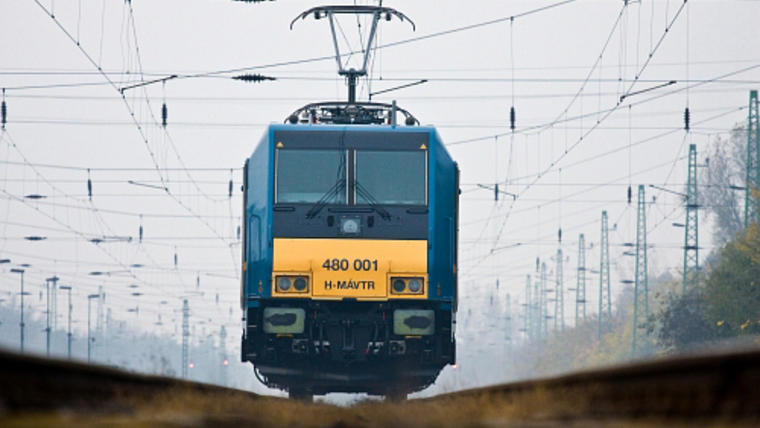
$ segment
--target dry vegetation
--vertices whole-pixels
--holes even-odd
[[[22,414],[4,419],[0,416],[0,425],[8,427],[69,426],[138,426],[195,427],[200,426],[305,427],[395,427],[526,427],[569,426],[580,427],[703,426],[707,427],[754,426],[757,421],[700,421],[658,421],[649,419],[629,420],[594,420],[587,418],[593,403],[587,403],[577,394],[549,393],[542,390],[533,390],[513,398],[499,394],[480,393],[458,398],[450,397],[394,403],[366,401],[347,408],[323,404],[310,404],[275,398],[257,398],[240,394],[215,394],[181,391],[165,392],[146,400],[126,400],[118,411],[97,413],[68,410],[38,414]]]

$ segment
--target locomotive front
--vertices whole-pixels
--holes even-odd
[[[458,171],[433,128],[348,125],[272,125],[245,166],[243,278],[241,296],[245,322],[242,345],[243,360],[252,362],[263,383],[288,390],[293,397],[339,391],[399,395],[423,388],[433,382],[443,366],[455,363],[454,316],[456,305],[456,255]]]

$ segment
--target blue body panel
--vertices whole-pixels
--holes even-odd
[[[428,269],[431,287],[429,287],[429,299],[452,302],[455,296],[456,278],[456,246],[455,242],[457,225],[456,204],[458,188],[456,165],[451,158],[436,131],[431,128],[430,133],[429,158],[429,232]]]
[[[247,298],[247,307],[258,305],[256,298],[268,297],[271,292],[269,281],[272,268],[272,231],[273,177],[272,173],[274,161],[271,132],[267,132],[261,140],[247,163],[247,175],[245,217],[246,225],[246,239],[244,251],[245,270],[243,274],[243,293]]]

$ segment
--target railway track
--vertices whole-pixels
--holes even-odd
[[[116,425],[181,426],[295,426],[299,427],[464,426],[760,426],[760,351],[750,351],[682,358],[672,358],[551,378],[463,391],[400,403],[365,402],[349,407],[302,403],[204,384],[163,377],[140,375],[103,367],[0,352],[0,426]]]

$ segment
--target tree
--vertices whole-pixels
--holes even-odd
[[[669,294],[667,298],[667,302],[663,310],[657,317],[659,324],[659,330],[657,334],[660,344],[669,350],[682,351],[693,348],[717,337],[716,325],[709,321],[706,315],[706,306],[702,288],[692,288],[685,295]]]
[[[716,244],[724,244],[733,239],[743,228],[743,208],[744,192],[738,191],[735,187],[744,185],[746,173],[746,159],[747,137],[746,128],[739,126],[735,126],[726,140],[718,136],[713,142],[708,164],[705,173],[700,173],[700,199],[707,215],[714,221],[713,239]]]
[[[718,332],[721,337],[730,337],[747,334],[760,334],[760,229],[758,223],[753,223],[739,238],[725,246],[721,253],[720,259],[708,276],[705,288],[705,297],[707,304],[707,317],[719,327]]]

